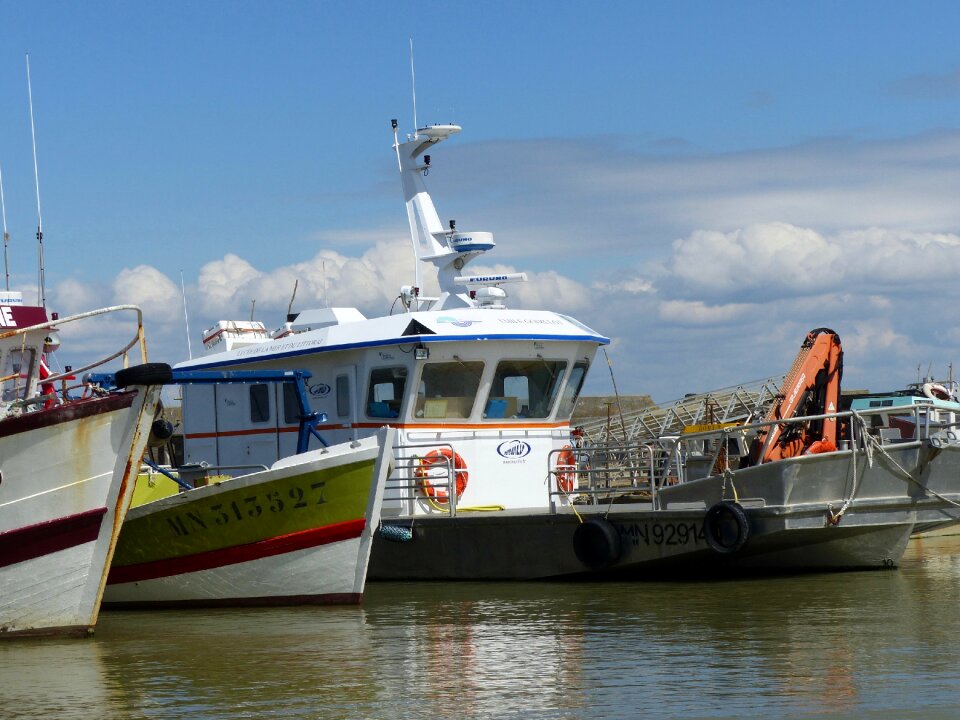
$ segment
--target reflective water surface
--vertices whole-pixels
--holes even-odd
[[[473,718],[606,718],[644,716],[695,718],[796,717],[954,718],[960,715],[960,536],[912,541],[900,570],[693,583],[537,584],[371,584],[361,607],[205,611],[103,612],[94,639],[0,642],[0,705],[3,717],[110,718]]]

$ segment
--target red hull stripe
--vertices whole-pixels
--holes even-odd
[[[360,537],[366,523],[364,519],[357,519],[271,538],[252,543],[199,553],[182,557],[177,557],[125,566],[112,566],[108,576],[108,585],[142,581],[200,571],[287,553],[308,548]]]
[[[103,518],[108,509],[105,507],[5,532],[0,534],[0,568],[22,562],[63,550],[85,543],[94,541],[98,538]]]

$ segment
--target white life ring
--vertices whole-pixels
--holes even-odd
[[[922,391],[925,396],[932,399],[950,400],[950,392],[943,385],[931,382],[923,383]]]

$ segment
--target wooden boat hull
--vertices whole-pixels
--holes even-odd
[[[89,634],[96,623],[108,566],[131,495],[141,456],[144,451],[160,390],[157,386],[40,410],[0,421],[0,636]]]
[[[357,603],[362,597],[373,532],[379,515],[392,444],[392,430],[353,446],[346,444],[291,457],[267,470],[188,490],[132,509],[123,527],[103,603],[109,607],[141,607]]]

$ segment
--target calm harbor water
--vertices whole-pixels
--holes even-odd
[[[0,712],[4,718],[474,718],[606,718],[646,716],[693,718],[794,717],[956,718],[960,714],[960,536],[912,541],[900,570],[695,583],[571,584],[371,584],[362,606],[219,611],[104,612],[92,640],[0,642]]]

